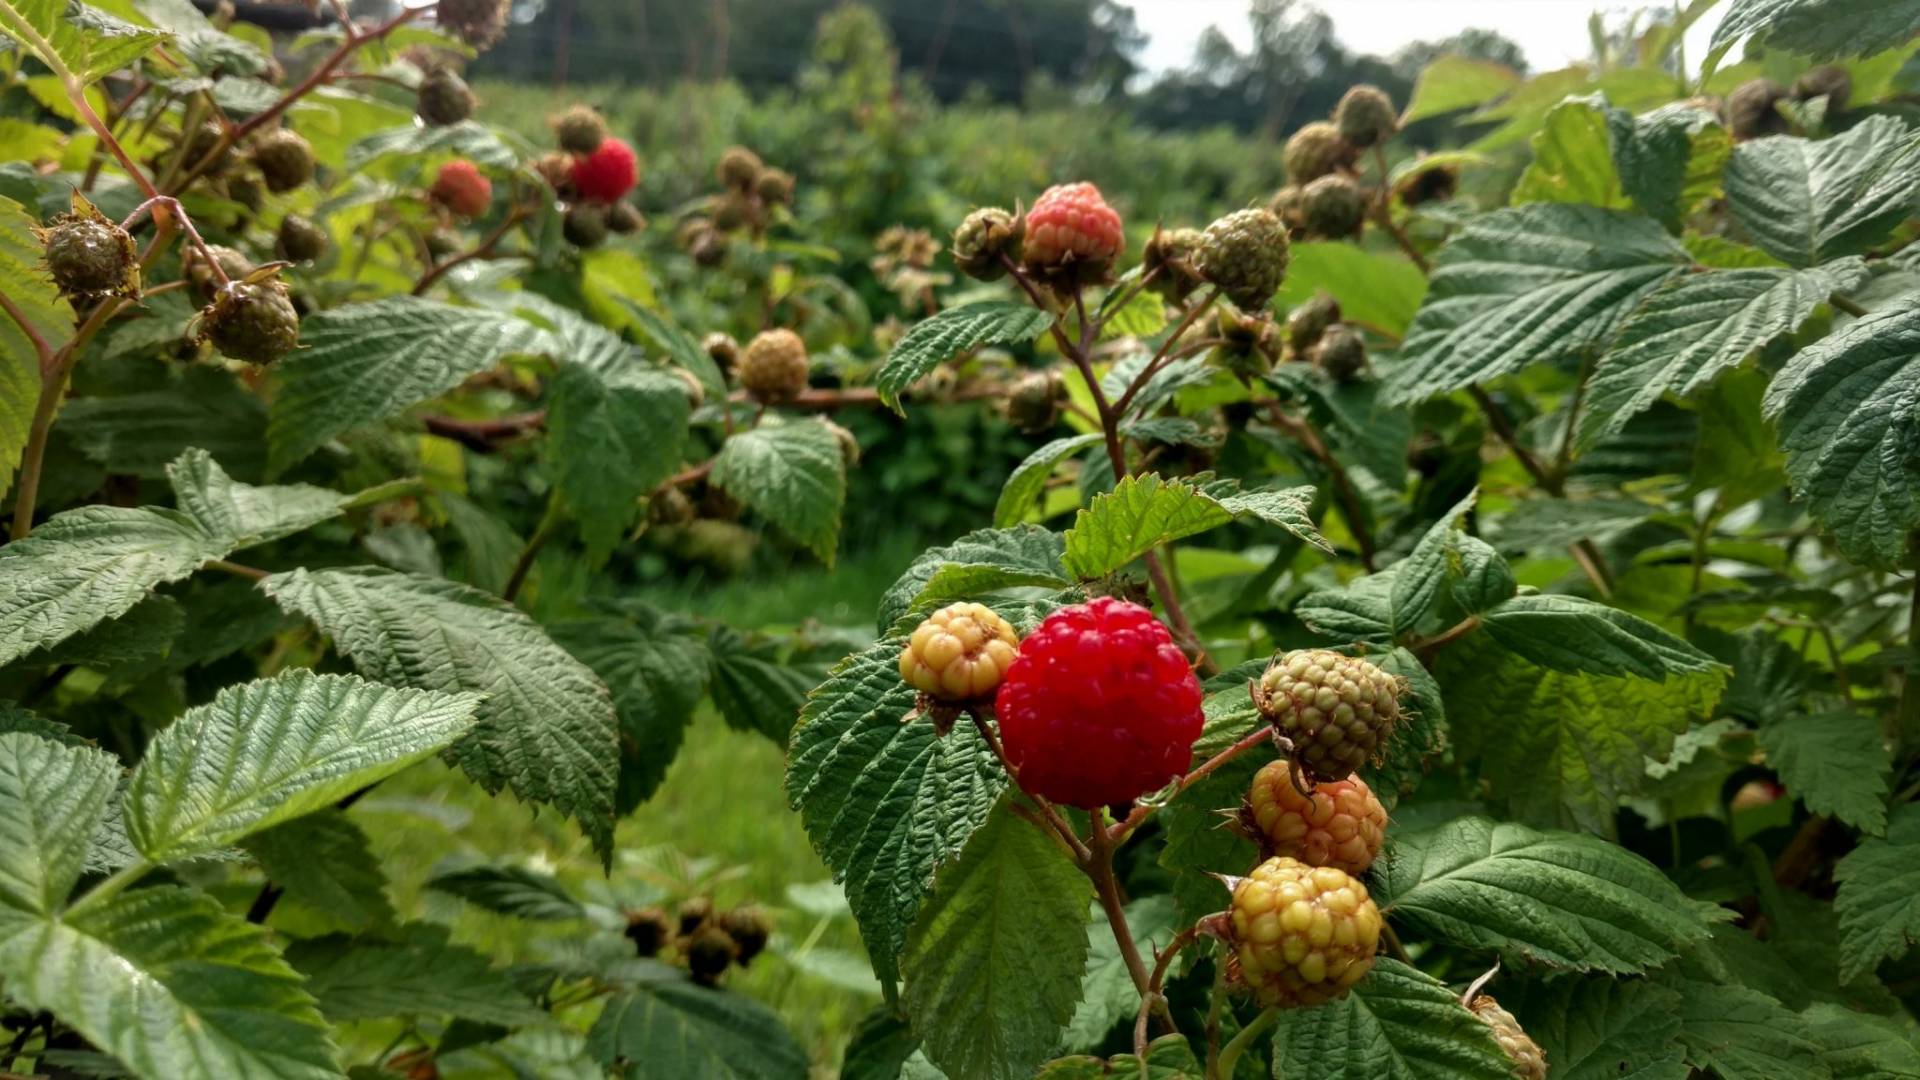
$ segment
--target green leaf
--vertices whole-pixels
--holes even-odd
[[[1293,488],[1229,492],[1223,490],[1212,492],[1213,496],[1225,510],[1237,520],[1253,519],[1281,528],[1300,540],[1331,554],[1334,548],[1319,533],[1310,516],[1310,510],[1316,493],[1312,486],[1298,486]]]
[[[1845,255],[1866,253],[1911,214],[1920,188],[1920,136],[1909,131],[1897,118],[1871,115],[1839,136],[1817,141],[1785,135],[1742,142],[1734,151],[1723,177],[1730,212],[1757,246],[1793,266],[1807,267]]]
[[[1497,211],[1475,219],[1451,239],[1437,257],[1430,292],[1409,330],[1401,362],[1387,377],[1389,403],[1409,403],[1515,372],[1533,364],[1567,359],[1606,342],[1624,316],[1689,260],[1687,252],[1652,219],[1578,204],[1538,204]]]
[[[729,437],[715,460],[709,480],[775,525],[830,567],[834,561],[846,491],[846,464],[838,438],[824,423],[808,420],[764,425]]]
[[[1819,1003],[1802,1012],[1809,1034],[1823,1049],[1826,1062],[1832,1067],[1835,1080],[1909,1080],[1920,1075],[1920,1043],[1916,1043],[1911,1021],[1862,1013],[1834,1003]]]
[[[89,742],[74,734],[67,725],[41,716],[13,702],[0,701],[0,734],[16,732],[24,733],[68,747],[82,747],[91,746]]]
[[[883,595],[879,607],[879,628],[883,634],[910,614],[950,596],[968,594],[967,590],[980,586],[996,588],[1033,581],[1063,586],[1069,582],[1062,560],[1063,544],[1061,536],[1037,525],[1017,525],[1010,528],[981,529],[967,534],[951,544],[932,548],[919,555]]]
[[[839,1080],[900,1080],[903,1067],[918,1049],[919,1041],[891,1007],[881,1006],[861,1019],[846,1044]]]
[[[708,692],[723,719],[734,729],[759,733],[784,746],[810,691],[823,677],[825,664],[801,663],[782,656],[782,650],[774,640],[744,634],[726,627],[715,627],[708,633],[707,650],[711,657]]]
[[[1405,559],[1395,567],[1390,596],[1392,635],[1410,632],[1430,615],[1452,573],[1457,542],[1466,515],[1472,508],[1479,492],[1472,491],[1428,528]]]
[[[1855,259],[1841,264],[1802,271],[1766,269],[1722,270],[1676,276],[1647,299],[1625,325],[1613,346],[1601,357],[1589,383],[1585,406],[1578,423],[1578,444],[1585,449],[1620,431],[1629,419],[1651,407],[1667,394],[1687,398],[1766,346],[1796,331],[1833,292],[1854,288],[1864,267]]]
[[[273,407],[268,429],[270,469],[277,473],[293,465],[343,431],[389,417],[454,388],[470,376],[490,368],[509,356],[542,352],[550,346],[550,335],[525,320],[492,310],[456,307],[412,297],[397,296],[320,311],[302,322],[302,348],[276,364],[273,376]]]
[[[1631,138],[1632,117],[1623,110],[1609,108],[1603,96],[1569,98],[1549,111],[1540,130],[1531,137],[1532,159],[1515,186],[1509,201],[1515,205],[1544,202],[1580,203],[1625,211],[1631,207],[1613,160],[1613,142],[1619,137]]]
[[[552,627],[555,638],[608,685],[620,723],[621,763],[617,813],[628,813],[655,793],[680,747],[687,726],[706,690],[713,657],[704,642],[679,630],[657,613],[646,612],[644,618],[577,620]]]
[[[1715,908],[1686,898],[1657,868],[1626,849],[1589,835],[1535,830],[1523,825],[1467,816],[1428,830],[1395,836],[1375,869],[1375,899],[1384,911],[1440,939],[1459,946],[1497,951],[1511,959],[1578,971],[1641,972],[1668,962],[1688,945],[1706,940]]]
[[[630,367],[604,372],[579,363],[563,366],[550,385],[548,426],[556,489],[579,519],[590,560],[602,559],[620,542],[650,491],[680,467],[691,409],[686,384],[666,370]]]
[[[906,978],[904,1004],[929,1060],[951,1076],[1027,1080],[1052,1053],[1077,1004],[1087,949],[1087,913],[1093,890],[1085,877],[1046,834],[1002,805],[974,834],[957,860],[940,871],[933,891],[910,935],[901,962]]]
[[[226,548],[188,515],[172,510],[94,505],[54,515],[27,537],[0,547],[0,667],[130,611],[157,586],[185,578],[204,562],[226,555]]]
[[[1251,753],[1234,758],[1172,800],[1157,816],[1167,838],[1156,864],[1167,873],[1176,908],[1175,923],[1189,926],[1204,915],[1223,910],[1229,899],[1228,891],[1215,875],[1240,875],[1259,862],[1259,849],[1238,831],[1224,828],[1218,809],[1237,805],[1243,799],[1260,764]],[[1206,698],[1206,728],[1201,741],[1214,744],[1196,748],[1197,755],[1230,744],[1261,720],[1253,710],[1245,686]]]
[[[414,158],[436,153],[446,153],[471,160],[479,165],[503,170],[512,168],[517,164],[515,150],[492,128],[471,119],[449,126],[409,125],[375,133],[360,139],[346,150],[345,165],[347,171],[357,173],[381,158],[391,155]]]
[[[1517,587],[1511,567],[1493,546],[1476,537],[1463,535],[1454,539],[1454,550],[1448,563],[1452,577],[1449,591],[1453,600],[1467,613],[1481,613],[1513,597]]]
[[[1448,53],[1433,60],[1416,77],[1410,100],[1401,119],[1403,125],[1486,103],[1513,89],[1521,81],[1522,75],[1504,64]]]
[[[267,406],[228,372],[194,365],[163,386],[142,392],[73,399],[63,407],[58,421],[60,436],[109,473],[123,473],[148,478],[164,478],[167,468],[191,448],[202,448],[236,472],[257,479],[265,467]],[[185,337],[185,314],[179,326],[170,328],[169,345]],[[131,328],[163,320],[145,317],[128,324]]]
[[[166,469],[179,509],[190,515],[227,551],[253,546],[291,535],[335,517],[355,501],[353,497],[310,485],[253,486],[234,481],[207,451],[195,448],[187,450]]]
[[[1687,1080],[1689,1074],[1679,1043],[1681,1002],[1675,992],[1647,980],[1567,979],[1527,982],[1523,996],[1517,996],[1496,984],[1500,1003],[1514,1013],[1527,1033],[1543,1050],[1554,1076],[1566,1080]]]
[[[1635,118],[1630,111],[1610,106],[1602,94],[1565,99],[1546,115],[1543,128],[1532,137],[1534,159],[1515,187],[1512,203],[1573,202],[1623,210],[1636,208],[1677,233],[1685,210],[1713,192],[1730,143],[1712,113],[1684,104],[1671,105]]]
[[[1321,290],[1338,300],[1344,319],[1395,335],[1404,335],[1427,291],[1426,277],[1411,261],[1396,253],[1369,251],[1351,243],[1332,241],[1304,241],[1291,245],[1287,273],[1276,301],[1290,309],[1308,301]]]
[[[927,719],[902,722],[915,705],[915,691],[898,677],[899,638],[887,638],[843,661],[811,696],[790,739],[787,793],[817,851],[843,886],[882,984],[897,981],[901,951],[940,866],[957,855],[985,820],[1008,780],[971,725],[959,725],[942,739]]]
[[[608,1001],[587,1037],[594,1058],[626,1080],[678,1080],[695,1077],[714,1080],[805,1080],[809,1073],[806,1053],[774,1013],[746,996],[694,984],[684,973],[654,961],[640,961],[641,976]]]
[[[1710,57],[1717,58],[1742,38],[1751,34],[1760,42],[1789,52],[1805,54],[1816,60],[1867,55],[1904,44],[1920,33],[1920,4],[1912,0],[1734,0],[1714,31],[1710,46]]]
[[[1293,614],[1314,633],[1341,643],[1391,644],[1394,634],[1394,610],[1392,596],[1397,576],[1390,567],[1387,572],[1370,575],[1359,579],[1344,589],[1325,590],[1309,594],[1294,604]]]
[[[1718,673],[1674,676],[1662,681],[1553,672],[1521,659],[1477,633],[1448,647],[1439,657],[1434,671],[1445,694],[1449,727],[1464,754],[1481,756],[1481,773],[1518,818],[1542,824],[1571,825],[1599,833],[1611,833],[1618,800],[1646,784],[1645,760],[1665,760],[1676,736],[1710,712],[1725,678]]]
[[[1920,391],[1920,308],[1907,305],[1860,318],[1800,351],[1772,381],[1763,404],[1766,415],[1776,421],[1790,479],[1811,515],[1832,532],[1841,551],[1853,561],[1891,568],[1906,554],[1908,535],[1920,521],[1920,440],[1910,419],[1911,403]]]
[[[1076,577],[1088,581],[1112,573],[1159,545],[1209,530],[1232,520],[1233,516],[1221,503],[1186,482],[1165,480],[1157,474],[1124,477],[1111,491],[1096,497],[1089,506],[1077,512],[1074,525],[1065,533],[1065,566]]]
[[[508,1027],[542,1023],[549,1018],[501,971],[493,968],[486,957],[470,948],[450,943],[446,928],[420,923],[402,925],[395,941],[356,941],[342,934],[298,941],[287,950],[287,961],[307,978],[307,990],[314,995],[323,1014],[334,1023],[391,1017],[447,1016]]]
[[[1656,512],[1656,507],[1640,500],[1625,498],[1562,499],[1540,497],[1519,501],[1487,531],[1496,547],[1503,552],[1525,552],[1566,547],[1583,539],[1601,541],[1644,521]]]
[[[1399,490],[1408,471],[1407,447],[1414,431],[1407,410],[1388,407],[1381,401],[1380,383],[1369,379],[1337,384],[1305,364],[1283,364],[1263,376],[1271,386],[1306,402],[1323,433],[1332,439],[1337,456],[1366,471],[1391,489]]]
[[[116,760],[104,752],[80,746],[67,746],[14,726],[0,736],[0,903],[20,914],[51,915],[61,907],[81,875],[92,835],[106,814],[122,773]]]
[[[438,875],[427,883],[428,888],[450,894],[489,911],[518,918],[551,921],[575,920],[586,917],[585,909],[551,876],[515,866],[480,866]]]
[[[1061,1045],[1068,1050],[1090,1051],[1098,1047],[1110,1031],[1123,1020],[1131,1022],[1137,1015],[1141,999],[1107,918],[1097,910],[1087,924],[1087,959],[1082,978],[1078,1005],[1062,1037]],[[1151,956],[1169,944],[1177,929],[1175,900],[1171,895],[1140,896],[1125,907],[1130,933],[1143,956]]]
[[[397,918],[385,892],[387,881],[364,833],[342,810],[327,808],[248,836],[243,844],[272,883],[283,889],[287,898],[314,912],[335,928],[355,932],[391,925]]]
[[[172,885],[140,889],[57,917],[0,907],[0,974],[6,978],[9,998],[24,1008],[49,1010],[99,1049],[112,1055],[136,1076],[158,1080],[199,1076],[316,1080],[340,1076],[326,1024],[297,974],[270,945],[263,929],[226,914],[212,897]]]
[[[1773,1080],[1782,1076],[1823,1080],[1831,1075],[1805,1022],[1774,999],[1757,991],[1668,975],[1662,983],[1680,992],[1681,1038],[1688,1064],[1727,1080]]]
[[[168,596],[152,595],[141,601],[123,616],[98,624],[90,630],[30,654],[24,662],[38,666],[69,664],[100,666],[130,665],[114,672],[115,676],[142,668],[131,663],[164,655],[180,633],[185,621],[180,605]]]
[[[22,32],[22,24],[52,47],[53,56],[41,58],[64,67],[85,84],[131,64],[171,37],[167,33],[126,22],[89,5],[65,0],[0,0],[0,32],[24,44],[37,56],[41,52]]]
[[[481,697],[471,693],[445,694],[373,684],[354,677],[298,670],[222,690],[209,704],[189,709],[155,738],[132,773],[126,797],[128,835],[143,856],[158,864],[226,847],[249,834],[327,806],[438,751],[468,731]]]
[[[1462,1005],[1456,993],[1429,975],[1389,957],[1379,957],[1369,975],[1344,998],[1316,1007],[1281,1011],[1273,1037],[1275,1075],[1316,1080],[1512,1080],[1513,1066],[1486,1026]]]
[[[1869,837],[1839,862],[1833,873],[1839,888],[1833,906],[1840,919],[1842,979],[1849,982],[1872,971],[1883,959],[1904,957],[1914,940],[1920,939],[1920,804],[1907,803],[1897,808],[1889,818],[1885,837]]]
[[[75,318],[70,306],[59,294],[43,267],[44,249],[32,230],[36,221],[20,203],[0,195],[0,290],[51,348],[68,337]],[[0,496],[8,495],[12,476],[26,443],[41,386],[37,351],[14,318],[0,318]]]
[[[617,299],[636,330],[648,340],[673,363],[695,375],[709,399],[716,401],[724,398],[729,390],[725,377],[700,343],[664,315],[622,297]]]
[[[1139,1078],[1143,1080],[1200,1080],[1202,1068],[1186,1038],[1178,1034],[1160,1036],[1148,1044],[1145,1060],[1131,1053],[1118,1054],[1107,1060],[1084,1054],[1049,1061],[1035,1076],[1033,1080],[1107,1080],[1112,1077]]]
[[[1658,682],[1674,674],[1717,674],[1724,669],[1700,649],[1645,620],[1605,604],[1570,595],[1541,594],[1514,597],[1482,613],[1484,631],[1501,646],[1535,664],[1558,672],[1633,676]]]
[[[474,729],[448,752],[451,758],[489,792],[509,787],[524,800],[547,803],[578,821],[604,859],[610,857],[614,794],[617,778],[617,720],[607,688],[593,672],[558,646],[526,615],[497,598],[456,583],[371,568],[300,570],[270,576],[261,586],[284,608],[312,620],[364,674],[383,681],[441,691],[472,691],[485,694]]]
[[[1840,711],[1788,718],[1761,726],[1758,741],[1790,794],[1802,801],[1811,813],[1828,814],[1870,835],[1884,832],[1892,761],[1876,720],[1867,714]]]
[[[999,300],[978,302],[947,309],[913,326],[894,347],[874,379],[882,401],[904,416],[899,395],[939,364],[964,353],[986,345],[1026,342],[1044,332],[1054,319],[1048,312],[1022,304]]]
[[[1098,432],[1054,439],[1028,455],[1008,476],[995,507],[993,524],[1000,528],[1007,528],[1020,522],[1032,509],[1034,504],[1044,491],[1057,464],[1085,448],[1099,443],[1102,437]]]

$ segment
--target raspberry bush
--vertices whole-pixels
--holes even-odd
[[[589,1076],[1018,1080],[1133,1075],[1179,1078],[1917,1077],[1920,689],[1916,686],[1920,138],[1911,119],[1912,3],[1731,0],[1703,69],[1667,21],[1597,38],[1594,64],[1528,77],[1487,60],[1440,54],[1401,95],[1384,67],[1244,148],[1199,139],[1173,182],[1118,129],[1009,147],[1025,116],[952,123],[859,6],[835,9],[791,92],[537,98],[469,66],[529,15],[499,0],[455,0],[372,15],[329,2],[306,33],[268,36],[248,6],[0,1],[0,466],[11,511],[0,556],[0,1017],[9,1075],[166,1077]],[[785,762],[784,786],[739,755],[700,776],[745,807],[779,787],[797,819],[757,813],[737,832],[811,839],[766,867],[683,853],[658,826],[700,816],[666,797],[720,728]],[[807,590],[841,561],[839,583],[879,574],[874,618]],[[787,594],[796,614],[732,620],[739,594]],[[871,533],[916,538],[896,559]]]

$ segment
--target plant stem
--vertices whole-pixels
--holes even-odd
[[[468,261],[488,255],[512,227],[527,216],[527,210],[522,204],[516,204],[490,232],[472,249],[449,258],[432,266],[419,280],[412,289],[412,295],[421,296],[448,271]]]
[[[1392,237],[1396,243],[1423,274],[1431,273],[1431,265],[1425,256],[1419,251],[1403,228],[1392,219],[1389,171],[1382,145],[1377,143],[1374,148],[1375,160],[1379,171],[1381,188],[1380,196],[1376,203],[1376,217],[1378,222]]]
[[[1274,425],[1296,441],[1325,468],[1358,551],[1361,563],[1368,572],[1374,572],[1377,549],[1365,516],[1365,507],[1346,470],[1308,421],[1287,414],[1277,401],[1267,402],[1270,419]]]
[[[1482,622],[1480,615],[1470,615],[1460,622],[1433,637],[1408,642],[1407,647],[1416,653],[1424,664],[1442,648],[1478,629]]]
[[[1212,757],[1183,776],[1171,797],[1176,797],[1218,769],[1247,751],[1271,742],[1273,737],[1272,729],[1263,722],[1258,729]],[[1148,820],[1157,809],[1157,805],[1137,804],[1123,821],[1113,826],[1111,833],[1113,842],[1117,845]]]
[[[91,909],[109,900],[150,872],[155,867],[144,860],[137,860],[102,880],[67,908],[63,915],[69,917]]]
[[[550,495],[542,518],[523,548],[503,589],[502,597],[510,603],[514,601],[534,563],[535,558],[557,529],[561,519],[561,502],[557,491]]]
[[[1503,411],[1480,386],[1469,386],[1468,390],[1496,434],[1540,487],[1554,498],[1565,498],[1565,480],[1541,463],[1538,457],[1522,444],[1514,427]],[[1571,545],[1571,554],[1603,599],[1611,597],[1614,582],[1602,556],[1591,540],[1583,539]]]
[[[1238,1059],[1251,1044],[1276,1022],[1280,1010],[1276,1007],[1268,1007],[1234,1036],[1221,1051],[1215,1069],[1209,1076],[1214,1080],[1226,1080],[1232,1076]]]
[[[207,561],[202,568],[219,570],[226,573],[256,581],[263,580],[271,575],[267,571],[223,559]]]
[[[1023,791],[1038,808],[1044,822],[1061,840],[1077,865],[1085,872],[1095,855],[1047,799]],[[971,706],[967,712],[981,738],[1002,769],[1017,787],[1017,777],[1006,757],[1000,740],[988,722],[990,712],[984,706]]]
[[[1864,317],[1871,313],[1866,308],[1849,298],[1837,292],[1829,296],[1829,303],[1836,309],[1856,317]]]
[[[246,915],[246,920],[257,925],[263,924],[273,911],[285,891],[270,881],[264,884],[252,903]]]
[[[83,347],[121,306],[122,300],[110,299],[99,303],[69,341],[44,359],[42,365],[42,384],[30,425],[29,436],[23,452],[10,537],[13,541],[23,538],[30,533],[47,442],[54,417],[64,397],[71,371]],[[0,4],[0,12],[7,9]]]
[[[1145,998],[1152,993],[1149,973],[1142,959],[1125,916],[1124,907],[1113,865],[1114,844],[1104,823],[1104,810],[1096,809],[1089,814],[1093,822],[1088,843],[1092,857],[1085,869],[1095,888],[1096,894],[1110,924],[1117,945],[1138,993]]]
[[[1191,305],[1164,340],[1154,356],[1134,379],[1114,405],[1114,412],[1119,416],[1124,417],[1130,404],[1151,378],[1176,358],[1171,349],[1205,310],[1212,306],[1219,296],[1219,290],[1214,287],[1200,301]]]

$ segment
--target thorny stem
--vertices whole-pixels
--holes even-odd
[[[1119,416],[1124,417],[1132,401],[1151,379],[1175,359],[1171,349],[1193,324],[1219,297],[1219,289],[1213,288],[1198,302],[1190,305],[1181,319],[1163,341],[1153,358],[1114,404],[1114,412]]]
[[[1390,173],[1382,144],[1375,143],[1374,150],[1375,161],[1379,172],[1380,192],[1376,204],[1376,217],[1380,225],[1387,230],[1397,244],[1424,274],[1431,272],[1431,265],[1425,256],[1418,250],[1402,226],[1393,220],[1391,212],[1391,186],[1389,178]]]
[[[1104,823],[1105,812],[1097,808],[1090,812],[1091,826],[1089,842],[1091,857],[1083,868],[1094,885],[1097,897],[1108,920],[1117,945],[1142,1002],[1142,1013],[1151,1010],[1158,1014],[1170,1033],[1177,1033],[1170,1011],[1147,969],[1133,936],[1124,911],[1124,902],[1114,870],[1113,857],[1116,845]]]
[[[1066,845],[1077,865],[1085,872],[1095,856],[1086,843],[1081,840],[1070,825],[1045,798],[1022,791],[1036,806],[1046,825],[1052,829]],[[991,712],[984,706],[970,706],[967,712],[977,731],[995,759],[1011,779],[1016,775],[1005,755],[1003,746],[988,720]]]
[[[4,310],[15,322],[34,348],[38,363],[42,371],[46,368],[53,352],[52,348],[38,329],[19,307],[3,293],[0,293],[0,310]]]
[[[1364,505],[1347,471],[1308,421],[1288,415],[1278,402],[1268,402],[1269,417],[1274,424],[1298,443],[1325,468],[1359,553],[1361,563],[1369,573],[1375,570],[1376,546],[1367,522]]]
[[[1469,615],[1468,617],[1446,630],[1429,638],[1417,640],[1408,643],[1408,648],[1419,656],[1423,663],[1430,661],[1433,655],[1446,646],[1478,629],[1482,623],[1480,615]]]
[[[1246,1049],[1275,1023],[1280,1011],[1278,1007],[1268,1007],[1234,1036],[1221,1051],[1214,1069],[1209,1075],[1212,1080],[1223,1080],[1232,1076],[1238,1059]]]
[[[1218,769],[1247,751],[1271,742],[1273,738],[1273,730],[1263,722],[1258,729],[1204,762],[1182,777],[1170,798],[1181,794]],[[1117,845],[1148,820],[1157,809],[1157,805],[1137,804],[1124,820],[1111,828],[1112,841]]]
[[[488,256],[510,229],[528,215],[529,211],[525,204],[516,203],[497,225],[477,244],[471,249],[451,257],[430,267],[412,289],[412,295],[421,296],[446,273],[463,263]]]
[[[1405,947],[1390,924],[1382,919],[1381,925],[1382,937],[1394,958],[1411,966],[1412,960]]]
[[[71,372],[82,348],[121,306],[122,300],[110,299],[98,304],[68,343],[43,358],[41,366],[42,384],[30,425],[29,436],[22,456],[10,539],[17,540],[26,537],[31,530],[47,442],[54,417],[63,399]]]
[[[1217,1076],[1217,1063],[1221,1048],[1220,1040],[1221,1026],[1220,1022],[1227,993],[1227,966],[1223,959],[1215,963],[1215,972],[1205,1024],[1206,1057],[1205,1074],[1209,1079]]]

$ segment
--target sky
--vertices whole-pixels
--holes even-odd
[[[1471,26],[1497,30],[1520,44],[1535,71],[1553,70],[1590,55],[1586,18],[1597,8],[1615,19],[1646,5],[1605,0],[1307,0],[1332,16],[1337,38],[1354,52],[1387,55],[1413,41],[1442,39]],[[1217,25],[1243,48],[1251,38],[1247,20],[1248,0],[1128,0],[1150,40],[1141,60],[1150,72],[1182,67],[1191,60],[1195,43],[1208,25]],[[1687,34],[1686,53],[1691,63],[1704,54],[1708,39],[1722,12],[1718,7],[1709,11]]]

